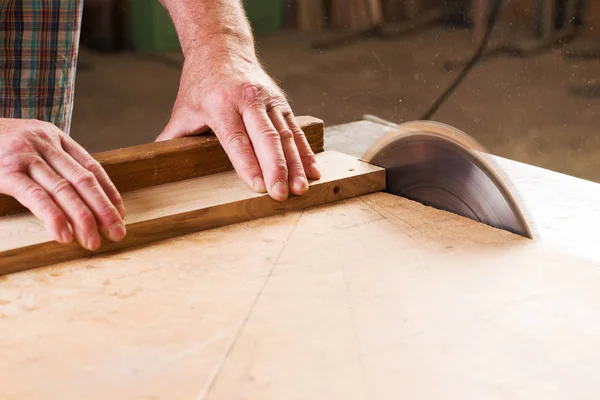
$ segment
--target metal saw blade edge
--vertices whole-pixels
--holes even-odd
[[[425,205],[451,212],[531,239],[534,235],[524,216],[522,208],[517,201],[516,191],[508,178],[491,158],[482,145],[465,133],[453,127],[435,121],[411,121],[398,126],[374,142],[361,158],[361,160],[386,169],[388,177],[386,191],[421,203]]]

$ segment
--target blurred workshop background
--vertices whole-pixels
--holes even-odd
[[[600,182],[600,0],[503,0],[496,14],[495,0],[245,0],[244,4],[255,33],[259,56],[267,70],[286,91],[296,114],[320,117],[328,127],[359,120],[367,113],[398,123],[424,117],[450,124],[475,137],[494,154],[590,180]],[[177,90],[182,59],[176,34],[166,12],[157,0],[85,0],[81,55],[79,60],[72,130],[73,137],[92,152],[153,141],[167,123]],[[479,48],[480,57],[454,91],[437,104]]]

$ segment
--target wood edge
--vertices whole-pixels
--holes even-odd
[[[215,134],[211,131],[197,135],[181,138],[177,138],[159,142],[153,142],[91,154],[94,159],[95,159],[103,166],[114,164],[121,164],[134,161],[137,162],[165,155],[184,152],[190,149],[194,149],[200,146],[220,146]],[[310,116],[300,116],[296,118],[300,127],[305,133],[314,135],[324,133],[324,122],[320,119]]]
[[[211,133],[196,136],[174,139],[162,142],[154,142],[91,154],[100,163],[116,186],[120,193],[165,184],[171,182],[232,170],[233,167],[215,135]],[[175,176],[169,176],[164,174],[159,177],[154,164],[163,160],[185,158],[186,155],[195,155],[216,151],[217,155],[216,159],[217,163],[210,168],[203,168],[196,165],[186,173]],[[324,152],[324,124],[323,120],[310,116],[297,116],[297,121],[307,138],[309,144],[314,153]],[[11,196],[0,194],[0,216],[6,216],[28,211],[21,203]],[[136,171],[146,171],[153,176],[152,180],[145,181],[122,176],[120,170],[135,166]],[[128,183],[132,180],[136,183]]]
[[[378,168],[361,174],[322,182],[318,181],[312,183],[307,193],[302,196],[292,196],[284,202],[275,201],[267,194],[238,201],[134,223],[127,225],[128,234],[126,239],[118,243],[108,242],[105,238],[100,249],[95,252],[91,252],[74,243],[66,245],[51,241],[0,252],[0,276],[52,265],[83,258],[112,253],[119,250],[130,249],[197,232],[243,222],[327,204],[384,190],[386,183],[386,169]],[[241,216],[238,211],[241,203],[247,203],[244,209],[255,210],[253,213]],[[44,254],[42,263],[36,255]]]

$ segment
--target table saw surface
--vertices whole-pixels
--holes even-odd
[[[0,277],[0,399],[345,399],[596,399],[600,397],[600,252],[596,247],[600,213],[600,185],[498,157],[498,162],[515,184],[536,237],[530,240],[398,197],[379,192],[334,203],[201,232],[113,254],[93,257]],[[360,156],[365,146],[387,130],[384,126],[362,121],[326,129],[325,148]]]

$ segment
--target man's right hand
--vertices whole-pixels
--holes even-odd
[[[36,120],[8,119],[0,118],[0,193],[12,196],[28,209],[43,222],[56,241],[66,244],[71,242],[74,236],[81,246],[92,251],[97,250],[101,244],[100,234],[113,241],[121,241],[127,233],[123,222],[125,215],[124,203],[119,193],[100,164],[77,143],[52,124]]]

